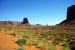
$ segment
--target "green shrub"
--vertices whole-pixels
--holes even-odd
[[[52,43],[50,43],[48,47],[48,50],[56,50],[56,48],[54,44]]]
[[[26,40],[24,39],[18,39],[20,40],[16,41],[17,44],[21,46],[26,44]]]
[[[62,50],[71,50],[68,44],[65,44],[65,45]]]
[[[22,48],[16,49],[19,50],[25,50],[25,49],[21,47]]]

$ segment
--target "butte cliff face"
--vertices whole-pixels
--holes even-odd
[[[70,30],[71,32],[67,32],[70,33],[71,36],[68,37],[69,38],[69,41],[66,41],[69,42],[69,43],[71,50],[74,50],[75,49],[75,5],[72,5],[72,6],[68,7],[68,9],[67,9],[67,16],[66,19],[58,25],[56,25],[59,26],[59,28],[63,29],[63,30]],[[70,38],[69,38],[70,37]]]
[[[71,21],[75,20],[75,5],[71,5],[73,6],[68,7],[67,12],[67,20],[70,21]]]
[[[22,24],[26,24],[29,23],[27,18],[24,18]]]
[[[64,19],[64,21],[60,23],[60,25],[69,26],[75,26],[75,5],[71,5],[73,6],[68,7],[67,12],[67,17],[65,21]]]
[[[20,26],[31,26],[29,23],[28,18],[23,18],[23,21]]]

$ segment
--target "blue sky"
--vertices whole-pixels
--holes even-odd
[[[50,25],[54,25],[59,23],[65,19],[66,19],[66,17],[67,7],[73,4],[74,4],[74,0],[0,0],[0,21],[22,21],[24,17],[27,17],[29,21],[30,24],[41,24],[45,25],[46,24]]]

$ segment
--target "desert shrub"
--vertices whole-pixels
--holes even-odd
[[[66,43],[62,50],[71,50],[69,45],[67,44]]]
[[[56,50],[56,48],[54,44],[52,43],[51,42],[48,46],[48,50]]]
[[[16,50],[26,50],[24,48],[20,47],[20,48]]]
[[[18,39],[20,40],[16,41],[17,44],[21,46],[25,45],[26,44],[26,40],[24,39]]]
[[[48,42],[48,39],[49,38],[45,37],[40,39],[42,43],[44,43]]]
[[[44,37],[40,39],[39,40],[37,46],[38,47],[42,49],[42,50],[46,50],[47,45],[46,47],[46,45],[48,41],[48,38]]]

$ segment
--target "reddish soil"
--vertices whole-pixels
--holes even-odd
[[[8,34],[6,34],[2,32],[0,32],[0,50],[16,50],[20,47],[14,42],[19,38],[17,38]],[[25,46],[25,49],[28,50],[42,50],[40,48],[36,48],[35,46]],[[56,46],[57,50],[61,50],[62,46]]]

